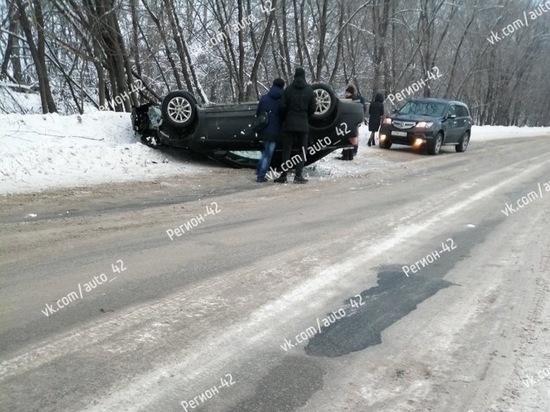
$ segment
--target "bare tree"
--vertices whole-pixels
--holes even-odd
[[[50,80],[47,72],[45,51],[46,41],[44,34],[44,21],[41,4],[40,0],[34,0],[32,4],[34,8],[30,9],[31,17],[27,12],[30,3],[25,3],[21,0],[16,0],[19,18],[20,23],[33,59],[38,81],[43,113],[48,113],[57,112],[56,105],[52,93],[50,85]],[[34,34],[33,30],[36,32],[36,42]]]
[[[129,110],[142,99],[159,103],[163,95],[174,89],[188,89],[202,102],[254,100],[273,78],[279,76],[289,80],[296,66],[303,66],[312,81],[326,81],[336,89],[353,80],[360,90],[391,93],[407,90],[417,81],[425,85],[413,95],[456,98],[468,102],[477,121],[492,124],[543,124],[549,109],[548,86],[540,83],[549,62],[549,27],[543,18],[533,18],[528,27],[521,27],[495,42],[490,32],[502,34],[502,29],[539,5],[538,0],[464,0],[460,2],[441,0],[351,0],[344,2],[317,0],[51,0],[8,0],[0,9],[2,24],[0,30],[1,76],[23,86],[38,84],[44,111],[86,111],[89,105],[104,106],[117,95],[131,96],[115,104],[115,110]],[[426,80],[427,72],[438,66],[442,78]],[[135,78],[141,80],[143,88],[138,94],[131,87]]]

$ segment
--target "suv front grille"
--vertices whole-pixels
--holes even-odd
[[[416,122],[400,121],[395,120],[391,123],[397,128],[402,129],[408,129],[412,128],[416,126]]]

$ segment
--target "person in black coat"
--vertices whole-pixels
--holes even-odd
[[[383,117],[385,112],[384,109],[384,98],[381,93],[377,93],[374,100],[371,104],[369,108],[369,131],[372,133],[368,141],[368,146],[375,146],[375,133],[379,130],[381,123]]]
[[[257,182],[262,183],[268,181],[265,176],[271,162],[272,157],[279,139],[281,127],[281,122],[279,110],[280,99],[282,98],[285,83],[283,79],[278,78],[273,81],[273,84],[268,93],[262,96],[257,107],[256,116],[263,112],[268,112],[268,124],[258,134],[259,139],[263,142],[264,148],[263,152],[258,164],[257,175]]]
[[[274,181],[278,183],[287,183],[287,171],[295,166],[296,171],[294,183],[307,183],[307,179],[302,176],[304,164],[306,159],[306,148],[308,143],[309,127],[309,118],[315,113],[316,105],[316,100],[314,92],[312,88],[306,81],[305,76],[305,72],[303,68],[296,68],[293,82],[286,88],[280,102],[280,114],[283,121],[282,132],[282,142],[283,150],[281,167],[283,172],[280,177]],[[295,155],[291,161],[290,156],[294,142],[297,142],[299,146],[299,154]]]
[[[353,136],[353,135],[349,137],[350,143],[353,143],[353,147],[349,148],[344,148],[342,151],[342,160],[352,160],[357,153],[358,147],[358,136]],[[344,95],[346,99],[350,99],[354,101],[360,100],[359,96],[358,96],[356,87],[351,83],[346,89]]]

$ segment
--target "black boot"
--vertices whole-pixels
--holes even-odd
[[[284,172],[276,179],[274,179],[274,182],[277,183],[287,183],[287,176],[286,172]]]

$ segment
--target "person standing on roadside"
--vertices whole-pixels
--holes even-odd
[[[371,104],[369,108],[369,131],[372,133],[368,141],[368,146],[375,146],[375,135],[379,130],[384,114],[384,103],[383,105],[384,98],[381,93],[377,93],[374,100]]]
[[[357,153],[358,149],[358,136],[351,135],[349,138],[349,142],[354,145],[351,148],[347,147],[342,150],[342,160],[352,160]],[[353,101],[360,100],[356,88],[353,84],[349,84],[346,89],[344,95],[345,99],[350,99]]]
[[[280,137],[281,124],[279,104],[283,94],[285,82],[280,78],[273,80],[273,84],[268,93],[262,96],[257,107],[256,116],[263,112],[268,113],[268,124],[258,134],[259,139],[263,142],[264,148],[263,152],[258,164],[257,177],[256,182],[263,183],[268,181],[265,176],[270,165],[273,154]]]
[[[366,120],[367,108],[368,104],[367,106],[366,100],[361,94],[357,89],[357,98],[360,102],[363,108],[364,120],[366,126],[367,118]],[[358,141],[357,143],[354,147],[354,156],[356,156],[358,152]]]
[[[309,128],[309,118],[315,113],[316,105],[316,100],[314,92],[312,88],[307,82],[305,78],[305,72],[303,68],[296,68],[293,82],[286,88],[280,102],[280,115],[283,120],[282,133],[283,131],[282,143],[283,149],[282,164],[283,166],[289,163],[293,143],[296,142],[299,147],[299,154],[293,157],[292,164],[296,164],[296,172],[294,180],[295,183],[306,183],[309,181],[303,177],[303,170],[306,157],[306,148],[308,144]],[[287,173],[283,167],[283,172],[279,178],[274,180],[278,183],[287,183]],[[294,157],[299,156],[299,162],[294,163]]]

